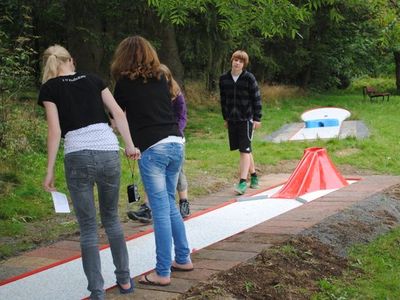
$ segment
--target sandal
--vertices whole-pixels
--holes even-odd
[[[130,288],[126,289],[123,288],[118,281],[116,282],[120,292],[120,294],[126,294],[133,293],[134,289],[134,282],[132,278],[130,278],[130,286],[131,284]]]
[[[170,282],[166,283],[163,283],[150,280],[147,275],[144,275],[138,282],[141,284],[145,285],[158,286],[166,286],[170,285]]]

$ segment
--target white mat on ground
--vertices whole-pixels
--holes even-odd
[[[324,190],[311,193],[301,196],[302,202],[294,199],[276,199],[267,197],[278,191],[281,187],[277,187],[246,198],[246,201],[235,202],[190,219],[185,222],[189,242],[191,249],[200,249],[236,234],[283,213],[300,206],[305,202],[312,201],[335,190]],[[0,299],[27,300],[40,300],[53,299],[62,300],[81,299],[90,295],[87,289],[87,282],[81,266],[81,259],[79,258],[56,266],[0,286]],[[154,268],[155,264],[155,249],[153,232],[128,240],[127,243],[130,259],[131,276],[135,277]],[[106,248],[101,251],[102,270],[105,282],[105,288],[109,288],[115,285],[114,269],[110,249]]]
[[[333,126],[331,127],[322,127],[308,128],[304,128],[300,129],[297,133],[290,138],[290,140],[294,141],[295,140],[307,140],[326,139],[337,138],[339,135],[340,131],[340,127],[338,126]]]
[[[319,120],[334,119],[338,121],[338,126],[318,127],[313,127],[309,128],[305,127],[301,129],[288,140],[306,140],[327,139],[338,138],[340,133],[341,128],[343,121],[351,115],[350,112],[344,109],[335,107],[323,107],[309,110],[303,113],[301,117],[304,122],[315,120]]]

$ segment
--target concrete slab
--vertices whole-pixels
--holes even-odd
[[[369,137],[369,131],[367,127],[363,121],[353,120],[348,121],[343,121],[341,128],[337,137],[339,139],[343,139],[349,137],[353,137],[359,139],[363,139]],[[304,123],[293,123],[289,124],[286,124],[276,131],[269,135],[264,138],[264,140],[276,143],[279,143],[289,141],[301,130],[304,128]],[[306,140],[312,140],[311,138]]]

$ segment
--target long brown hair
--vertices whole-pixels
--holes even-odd
[[[177,96],[181,93],[181,90],[178,84],[175,79],[174,79],[170,70],[166,65],[162,64],[160,66],[160,70],[163,72],[166,77],[170,94],[171,94],[172,100],[175,100]]]
[[[118,46],[114,54],[113,61],[111,65],[111,74],[114,80],[117,80],[125,76],[133,80],[142,77],[145,83],[150,78],[156,78],[160,79],[162,73],[160,69],[160,62],[156,51],[149,41],[140,36],[132,36],[124,39]]]

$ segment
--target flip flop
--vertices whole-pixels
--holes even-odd
[[[134,283],[132,278],[130,278],[130,284],[131,284],[130,288],[126,289],[122,288],[122,287],[118,281],[116,282],[120,292],[120,294],[126,294],[133,293],[134,291]]]
[[[166,286],[170,285],[170,281],[169,283],[162,283],[153,281],[148,278],[147,275],[144,275],[144,280],[140,280],[138,281],[139,283],[144,285],[159,286]]]
[[[184,272],[189,272],[194,270],[193,266],[192,268],[181,268],[173,266],[171,266],[171,271]]]

